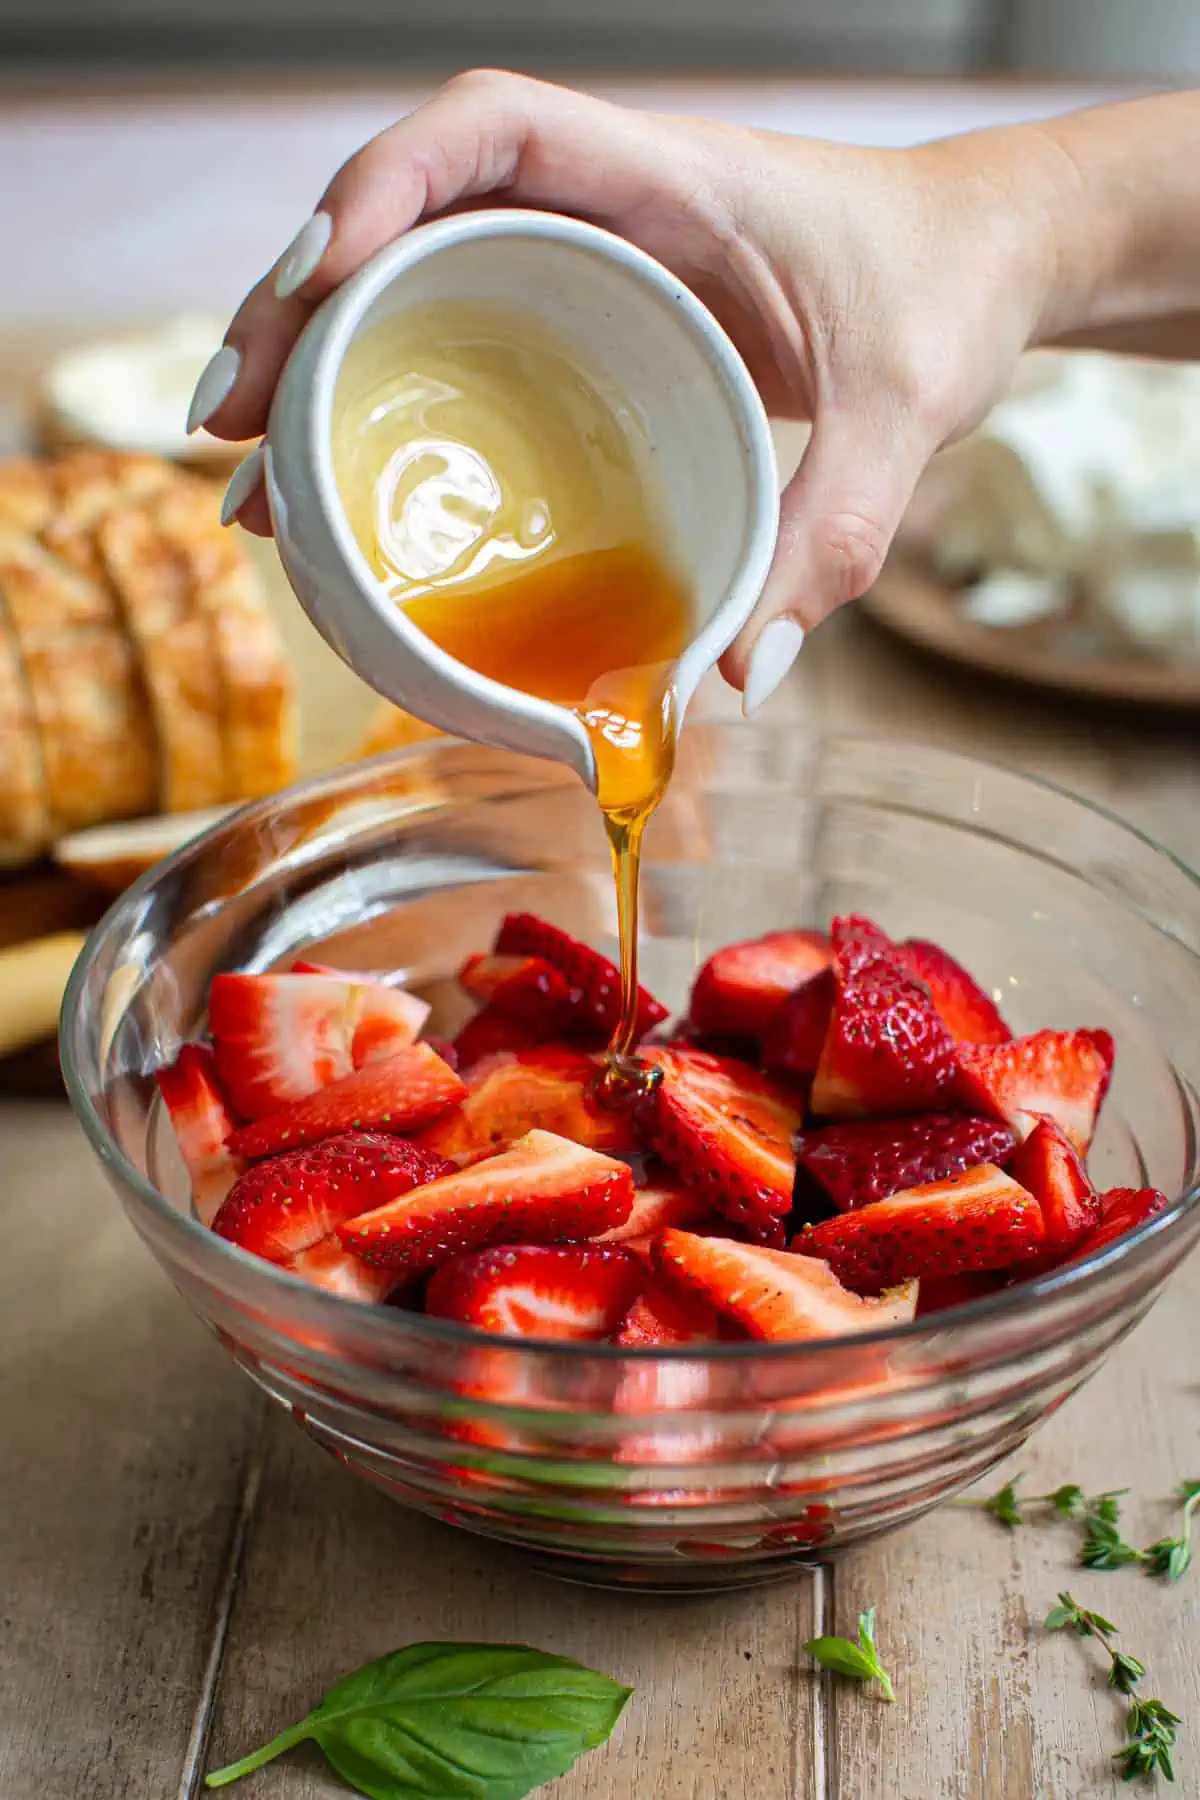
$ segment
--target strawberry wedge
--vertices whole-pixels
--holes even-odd
[[[901,952],[890,945],[878,946],[879,931],[865,920],[834,921],[836,991],[829,1026],[814,1079],[811,1098],[813,1110],[829,1119],[946,1110],[954,1095],[957,1073],[955,1045],[924,984],[908,971]]]
[[[351,1043],[351,1062],[356,1069],[384,1059],[417,1039],[431,1012],[430,1006],[401,987],[362,972],[344,972],[320,964],[298,961],[292,965],[292,974],[320,975],[340,981],[357,989],[354,1000],[355,1015]]]
[[[407,1279],[426,1273],[459,1252],[498,1243],[546,1243],[587,1238],[623,1222],[633,1202],[632,1174],[626,1165],[545,1131],[532,1131],[506,1152],[447,1176],[399,1200],[347,1222],[338,1232],[343,1247],[373,1264],[402,1270]]]
[[[916,1312],[917,1284],[872,1300],[849,1291],[825,1263],[811,1256],[668,1230],[660,1238],[656,1255],[663,1280],[689,1297],[698,1298],[753,1337],[770,1341],[828,1338],[881,1328],[910,1321]]]
[[[267,1260],[279,1263],[327,1238],[345,1219],[378,1206],[446,1173],[450,1165],[400,1139],[356,1130],[257,1163],[239,1177],[212,1223],[216,1234]]]
[[[1013,1036],[992,1000],[957,961],[936,945],[924,940],[907,940],[899,948],[903,961],[911,973],[924,983],[936,1009],[956,1042],[995,1045],[1010,1041]]]
[[[832,968],[826,968],[796,989],[779,1004],[770,1018],[762,1037],[761,1062],[767,1073],[783,1077],[811,1079],[818,1067],[833,1012],[838,987]]]
[[[658,1279],[650,1283],[634,1300],[620,1324],[615,1337],[616,1345],[628,1348],[663,1348],[717,1341],[721,1338],[721,1322],[715,1310],[706,1301]]]
[[[1021,1140],[1034,1130],[1040,1116],[1053,1118],[1082,1156],[1091,1144],[1099,1111],[1110,1081],[1114,1057],[1113,1040],[1106,1031],[1043,1031],[994,1047],[963,1045],[959,1046],[960,1077],[959,1086],[960,1104],[970,1110],[1006,1120]]]
[[[683,1183],[695,1190],[715,1209],[762,1242],[783,1242],[783,1220],[791,1208],[795,1168],[792,1140],[801,1123],[800,1109],[769,1081],[747,1065],[694,1050],[663,1048],[646,1052],[645,1061],[660,1071],[660,1082],[637,1108],[637,1123],[649,1146]]]
[[[280,1266],[312,1285],[341,1297],[365,1303],[377,1303],[385,1300],[398,1284],[395,1271],[372,1267],[344,1250],[335,1235],[331,1235],[283,1260]]]
[[[686,1228],[706,1222],[714,1217],[711,1206],[705,1197],[695,1190],[676,1183],[664,1182],[636,1188],[630,1215],[623,1224],[603,1234],[595,1241],[609,1243],[624,1243],[649,1237],[670,1226]]]
[[[600,1069],[590,1055],[570,1048],[546,1047],[511,1053],[500,1053],[468,1071],[461,1105],[417,1134],[416,1141],[463,1166],[506,1149],[533,1129],[548,1131],[594,1149],[626,1153],[638,1147],[626,1112],[602,1108],[592,1099]]]
[[[852,1288],[872,1292],[912,1278],[1011,1268],[1030,1262],[1044,1247],[1045,1229],[1038,1200],[994,1165],[984,1164],[941,1181],[922,1185],[806,1229],[793,1241],[793,1248],[827,1262],[838,1278]]]
[[[689,1010],[690,1020],[697,1031],[705,1036],[759,1040],[776,1010],[787,995],[829,966],[831,955],[829,939],[823,934],[805,930],[773,932],[755,940],[721,947],[703,965],[694,983]]]
[[[237,1113],[254,1120],[304,1098],[359,1068],[392,1054],[414,1041],[429,1009],[411,995],[370,980],[325,972],[282,974],[221,973],[213,979],[209,994],[209,1024],[219,1075]]]
[[[253,1160],[352,1130],[370,1129],[401,1135],[448,1111],[466,1095],[465,1085],[428,1044],[418,1043],[401,1050],[387,1060],[354,1072],[313,1094],[235,1131],[228,1142],[233,1153]]]
[[[539,957],[564,976],[570,993],[565,1011],[569,1034],[593,1041],[599,1046],[608,1044],[620,1020],[621,986],[620,971],[612,961],[555,926],[531,914],[510,914],[505,918],[495,940],[494,953],[500,956]],[[639,1039],[667,1017],[667,1011],[645,988],[639,988],[637,1031]]]
[[[1099,1204],[1099,1224],[1077,1244],[1069,1260],[1077,1260],[1093,1255],[1168,1209],[1171,1203],[1165,1194],[1154,1188],[1116,1188],[1101,1194]]]
[[[886,1198],[911,1187],[939,1180],[984,1162],[1005,1165],[1017,1142],[1011,1128],[999,1121],[948,1114],[934,1114],[888,1119],[855,1121],[803,1133],[797,1140],[796,1210],[799,1222],[814,1223],[832,1213],[850,1211]]]
[[[228,1151],[226,1139],[235,1125],[220,1087],[214,1056],[207,1046],[184,1045],[173,1064],[156,1072],[156,1082],[171,1120],[179,1149],[190,1178],[194,1209],[200,1222],[209,1226],[239,1174],[241,1163]]]
[[[460,1256],[440,1268],[430,1281],[426,1293],[426,1312],[432,1316],[456,1320],[489,1332],[520,1337],[590,1340],[606,1339],[617,1328],[646,1277],[640,1262],[618,1248],[603,1249],[592,1245],[547,1246],[522,1244],[499,1246]]]
[[[1079,1154],[1060,1127],[1052,1119],[1042,1118],[1011,1160],[1008,1174],[1036,1197],[1042,1210],[1046,1234],[1045,1250],[1039,1262],[1048,1267],[1064,1259],[1100,1221],[1100,1199],[1087,1174]]]

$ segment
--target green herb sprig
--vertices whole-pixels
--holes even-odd
[[[802,1648],[822,1666],[831,1671],[857,1680],[879,1682],[885,1701],[894,1703],[895,1695],[892,1679],[880,1662],[874,1633],[876,1609],[872,1606],[860,1615],[857,1640],[835,1635],[822,1636],[809,1640]]]
[[[1104,1616],[1081,1606],[1069,1592],[1059,1592],[1058,1602],[1044,1620],[1047,1631],[1071,1629],[1079,1636],[1096,1640],[1110,1659],[1108,1682],[1116,1691],[1132,1699],[1126,1721],[1127,1739],[1112,1756],[1122,1779],[1130,1780],[1160,1772],[1172,1783],[1175,1778],[1171,1753],[1176,1743],[1176,1728],[1182,1721],[1159,1700],[1139,1698],[1134,1691],[1145,1676],[1145,1666],[1137,1657],[1119,1649],[1113,1641],[1118,1628]]]
[[[1183,1481],[1177,1491],[1177,1497],[1182,1503],[1182,1520],[1180,1534],[1176,1537],[1165,1537],[1148,1546],[1144,1554],[1151,1573],[1175,1582],[1185,1574],[1192,1561],[1191,1537],[1192,1521],[1200,1502],[1200,1481]]]
[[[566,1772],[581,1755],[607,1741],[632,1691],[572,1661],[523,1646],[422,1643],[373,1661],[334,1685],[308,1715],[255,1752],[205,1777],[208,1789],[221,1788],[247,1776],[306,1739],[316,1742],[337,1772],[354,1790],[375,1800],[522,1800],[534,1789]]]

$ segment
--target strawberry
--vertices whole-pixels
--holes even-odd
[[[233,1132],[228,1143],[234,1154],[257,1159],[355,1129],[374,1129],[397,1135],[405,1133],[452,1109],[467,1093],[463,1082],[426,1043],[415,1043],[388,1059],[342,1077],[321,1090]]]
[[[1011,1177],[1035,1196],[1041,1206],[1046,1236],[1042,1265],[1048,1268],[1063,1259],[1100,1221],[1100,1201],[1075,1148],[1054,1120],[1043,1116],[1008,1164]]]
[[[505,1149],[532,1129],[548,1131],[595,1149],[624,1152],[637,1148],[627,1113],[600,1107],[592,1097],[599,1072],[597,1063],[586,1053],[569,1048],[547,1047],[489,1057],[468,1071],[462,1104],[417,1134],[416,1141],[463,1166]]]
[[[804,1255],[822,1258],[847,1285],[873,1291],[910,1278],[1006,1269],[1032,1260],[1044,1246],[1045,1229],[1040,1208],[1035,1198],[993,1164],[983,1164],[943,1180],[918,1186],[806,1229],[792,1243]]]
[[[548,1242],[585,1239],[624,1221],[632,1204],[632,1176],[626,1165],[545,1131],[533,1130],[502,1154],[448,1175],[413,1194],[351,1220],[338,1231],[342,1246],[372,1263],[397,1268],[409,1279],[428,1272],[458,1252],[497,1243]]]
[[[667,1226],[686,1228],[700,1224],[713,1215],[705,1198],[694,1190],[668,1180],[659,1183],[636,1187],[630,1214],[624,1223],[603,1234],[596,1242],[626,1243],[652,1237]]]
[[[818,1219],[867,1205],[919,1184],[937,1181],[983,1162],[1005,1165],[1016,1144],[1010,1127],[998,1121],[947,1114],[934,1114],[890,1119],[854,1121],[803,1133],[797,1140],[796,1209],[802,1222],[815,1223]]]
[[[957,1307],[1000,1291],[1005,1286],[1005,1278],[994,1272],[970,1272],[955,1275],[927,1277],[920,1279],[917,1312],[918,1319]]]
[[[1114,1056],[1113,1042],[1107,1031],[1053,1031],[1045,1030],[995,1047],[960,1045],[959,1099],[965,1108],[1007,1120],[1021,1140],[1031,1133],[1041,1115],[1053,1118],[1082,1156],[1090,1146],[1097,1118],[1111,1075]]]
[[[956,1042],[995,1045],[1010,1041],[1012,1036],[994,1003],[962,966],[937,946],[925,940],[908,940],[898,947],[908,971],[924,983],[941,1018]]]
[[[1099,1201],[1099,1223],[1074,1249],[1070,1260],[1078,1260],[1093,1255],[1168,1209],[1171,1203],[1165,1194],[1155,1188],[1114,1188],[1102,1194]]]
[[[799,1110],[773,1084],[746,1065],[694,1051],[663,1047],[646,1053],[645,1062],[660,1071],[660,1080],[636,1108],[637,1125],[653,1151],[711,1206],[761,1241],[782,1242],[784,1219],[790,1209],[795,1169],[791,1141],[802,1120]]]
[[[825,1263],[805,1254],[776,1250],[667,1229],[660,1238],[656,1255],[663,1278],[672,1286],[702,1300],[753,1337],[773,1341],[824,1338],[877,1329],[911,1320],[916,1306],[916,1284],[877,1299],[866,1299],[849,1291]]]
[[[561,1035],[567,1027],[571,990],[565,977],[548,960],[535,956],[507,956],[479,953],[468,958],[459,971],[458,980],[465,991],[544,1040]]]
[[[620,1324],[615,1337],[616,1345],[628,1348],[660,1348],[718,1341],[721,1336],[720,1322],[714,1309],[703,1300],[660,1281],[652,1282],[634,1299]]]
[[[529,1243],[495,1247],[462,1255],[443,1265],[431,1279],[426,1292],[426,1312],[432,1316],[457,1320],[489,1332],[518,1337],[597,1340],[608,1336],[620,1325],[645,1277],[640,1263],[620,1248],[601,1249],[593,1245],[571,1245],[554,1248]]]
[[[241,1164],[227,1149],[226,1142],[234,1123],[220,1088],[214,1058],[209,1047],[191,1044],[183,1046],[173,1064],[156,1072],[156,1082],[168,1112],[184,1164],[190,1177],[194,1210],[201,1224],[210,1225],[239,1173]]]
[[[806,930],[772,932],[758,939],[719,948],[700,969],[692,991],[689,1016],[694,1028],[705,1036],[759,1040],[782,1000],[828,965],[832,954],[826,935]]]
[[[345,1251],[335,1236],[331,1235],[284,1259],[281,1266],[310,1284],[345,1298],[370,1303],[382,1302],[398,1285],[396,1273],[392,1270],[375,1268]]]
[[[826,968],[799,987],[779,1004],[772,1015],[763,1034],[761,1061],[767,1073],[783,1077],[811,1078],[817,1069],[831,1020],[837,989],[833,968]]]
[[[889,935],[870,919],[862,915],[850,915],[837,916],[831,924],[830,938],[835,962],[844,970],[876,956],[894,951],[896,947]]]
[[[813,1083],[812,1106],[817,1113],[834,1118],[940,1110],[953,1095],[957,1071],[955,1046],[924,985],[908,972],[898,949],[877,947],[878,929],[853,919],[834,921],[836,994],[827,1034]]]
[[[355,1069],[382,1060],[417,1039],[431,1012],[430,1006],[402,988],[375,975],[359,972],[345,972],[319,964],[296,960],[290,972],[296,975],[321,975],[349,984],[358,990],[354,1003],[356,1011],[351,1042],[351,1061]]]
[[[501,1054],[538,1048],[539,1042],[537,1036],[520,1025],[500,1009],[488,1004],[465,1023],[451,1045],[456,1062],[455,1066],[468,1072],[480,1063]]]
[[[428,1015],[429,1007],[408,994],[367,978],[342,976],[333,972],[278,974],[221,973],[214,978],[209,991],[209,1023],[220,1077],[239,1115],[253,1120],[303,1098],[359,1068],[381,1059],[412,1042]]]
[[[544,958],[565,978],[569,988],[567,1011],[571,1024],[571,1033],[606,1045],[620,1024],[621,976],[616,964],[555,926],[531,914],[510,914],[504,919],[493,946],[496,955]],[[640,989],[637,1027],[639,1039],[668,1016],[666,1009],[644,989]]]
[[[402,1140],[366,1131],[353,1131],[257,1163],[238,1178],[214,1220],[215,1233],[268,1261],[281,1262],[320,1242],[354,1214],[369,1211],[445,1174],[451,1166]]]

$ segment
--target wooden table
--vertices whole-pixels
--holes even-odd
[[[0,1110],[4,1235],[0,1277],[0,1800],[192,1800],[205,1767],[244,1751],[305,1711],[329,1682],[366,1658],[422,1637],[525,1640],[609,1670],[638,1690],[616,1739],[552,1790],[563,1800],[1059,1800],[1127,1792],[1106,1771],[1122,1716],[1086,1646],[1039,1628],[1057,1589],[1067,1584],[1119,1621],[1126,1644],[1153,1664],[1154,1689],[1193,1725],[1200,1720],[1200,1571],[1174,1591],[1137,1576],[1079,1573],[1065,1531],[1005,1533],[984,1516],[949,1508],[792,1586],[717,1599],[645,1600],[559,1587],[477,1542],[409,1516],[332,1464],[230,1365],[139,1248],[63,1105],[10,1104]],[[1194,721],[1125,717],[972,681],[919,659],[849,613],[815,635],[775,709],[808,722],[922,736],[1032,769],[1110,804],[1194,863],[1200,860],[1200,745]],[[1093,1489],[1131,1484],[1142,1497],[1130,1519],[1142,1542],[1166,1529],[1172,1514],[1152,1500],[1200,1471],[1200,1393],[1195,1374],[1200,1268],[1187,1269],[1111,1366],[1049,1425],[1021,1460],[1035,1491],[1072,1478]],[[871,1602],[899,1696],[894,1707],[814,1675],[799,1647],[817,1629],[848,1631]],[[263,1773],[249,1792],[268,1800],[312,1800],[341,1791],[315,1755],[299,1754]],[[1193,1733],[1180,1741],[1178,1794],[1200,1796],[1200,1747]]]

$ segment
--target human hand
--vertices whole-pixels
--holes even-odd
[[[540,207],[588,218],[640,245],[690,286],[730,332],[772,414],[813,421],[809,449],[784,495],[776,560],[756,612],[721,664],[752,712],[783,678],[808,629],[873,582],[925,464],[940,446],[976,424],[1007,384],[1020,351],[1048,331],[1062,302],[1053,220],[1061,161],[1033,127],[981,133],[909,150],[869,150],[636,112],[521,77],[485,72],[457,77],[414,113],[373,140],[343,166],[288,252],[243,303],[198,390],[190,423],[235,441],[264,432],[273,390],[293,344],[315,307],[382,246],[424,219],[485,201]],[[261,534],[271,531],[255,453],[233,478],[225,512]]]

